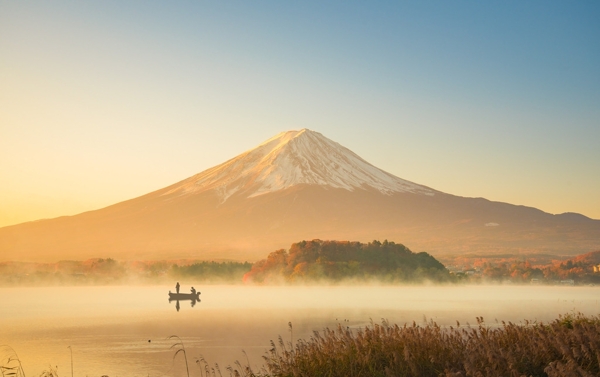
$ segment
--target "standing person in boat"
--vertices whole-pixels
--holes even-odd
[[[191,292],[193,296],[194,299],[196,295],[196,291],[194,287],[191,287]]]
[[[178,295],[180,290],[180,286],[179,282],[177,282],[175,288],[176,288],[176,292]]]

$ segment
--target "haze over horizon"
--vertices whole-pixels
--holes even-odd
[[[285,130],[309,128],[344,145],[374,165],[398,177],[448,193],[534,207],[550,213],[576,212],[600,220],[600,69],[600,5],[545,2],[478,4],[433,2],[414,4],[309,3],[291,4],[234,2],[226,4],[164,3],[125,4],[111,1],[98,3],[0,3],[0,11],[0,181],[0,227],[38,219],[77,214],[133,198],[175,183],[223,162]]]

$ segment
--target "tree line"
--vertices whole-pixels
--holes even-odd
[[[359,282],[375,280],[385,283],[434,281],[439,282],[451,281],[452,277],[443,265],[433,257],[426,252],[414,253],[402,244],[397,244],[386,240],[382,242],[376,240],[368,243],[344,241],[325,241],[316,239],[292,244],[289,250],[280,249],[269,254],[266,259],[256,262],[244,277],[244,282],[263,283],[273,283],[338,282],[352,280]]]

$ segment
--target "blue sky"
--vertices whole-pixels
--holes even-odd
[[[410,2],[128,2],[105,1],[99,2],[1,2],[0,10],[0,226],[98,208],[161,188],[222,162],[284,130],[310,128],[346,146],[371,163],[398,176],[449,193],[533,206],[552,213],[577,212],[600,219],[600,22],[600,3],[539,1],[467,2],[420,1]]]

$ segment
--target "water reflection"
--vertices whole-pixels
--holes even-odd
[[[59,367],[61,377],[70,376],[70,353],[66,346],[73,346],[74,367],[79,376],[187,376],[184,363],[173,363],[173,341],[166,338],[172,334],[179,335],[185,343],[188,361],[203,357],[212,364],[229,365],[240,359],[246,364],[246,355],[253,368],[260,369],[271,340],[277,340],[280,334],[287,345],[292,339],[289,322],[293,323],[293,341],[309,339],[317,331],[342,325],[351,331],[385,319],[400,326],[432,319],[442,327],[475,322],[475,316],[482,316],[490,327],[498,326],[496,320],[520,323],[525,319],[548,322],[562,314],[580,311],[588,315],[598,315],[600,311],[600,287],[544,286],[373,286],[295,287],[231,285],[206,285],[203,289],[210,299],[202,300],[202,307],[190,309],[191,300],[179,300],[169,304],[164,302],[164,292],[175,291],[175,284],[167,286],[108,286],[0,288],[0,296],[6,305],[0,307],[0,344],[8,344],[17,352],[27,376],[38,376],[51,365]],[[190,293],[190,285],[182,284],[179,292]],[[178,301],[181,311],[172,312]],[[190,376],[200,375],[190,370]]]
[[[169,291],[169,303],[176,300],[175,309],[179,312],[181,307],[180,304],[180,300],[185,301],[189,300],[192,308],[196,303],[201,301],[200,296],[201,292],[196,292],[195,288],[191,286],[190,293],[179,293],[180,286],[178,281],[176,287],[176,293]]]

